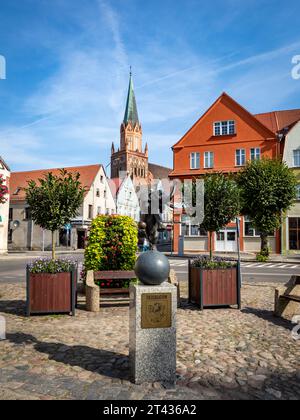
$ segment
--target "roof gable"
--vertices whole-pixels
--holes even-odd
[[[25,188],[28,188],[28,181],[34,181],[38,183],[39,179],[43,178],[45,174],[51,173],[54,175],[59,175],[61,168],[55,168],[53,169],[45,169],[32,171],[18,172],[12,172],[10,181],[11,201],[24,201],[26,198]],[[80,181],[84,187],[88,190],[90,189],[98,173],[102,167],[102,165],[88,165],[90,166],[73,167],[65,168],[67,172],[74,174],[79,173],[80,175]]]
[[[10,172],[10,168],[9,167],[1,156],[0,157],[0,169],[5,169]]]
[[[211,106],[200,118],[191,128],[173,147],[173,149],[179,148],[184,146],[185,142],[189,135],[203,123],[220,105],[224,106],[234,114],[242,120],[253,130],[259,133],[263,137],[267,139],[274,139],[275,136],[273,132],[247,110],[226,93],[224,92]],[[232,115],[232,119],[235,117]],[[213,137],[213,133],[212,133],[211,137]],[[215,120],[218,121],[218,119]]]

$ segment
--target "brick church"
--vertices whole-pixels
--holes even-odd
[[[149,163],[148,143],[143,148],[143,135],[142,126],[139,119],[137,105],[133,83],[132,74],[130,73],[129,87],[125,112],[124,119],[121,125],[120,132],[120,145],[118,149],[116,149],[114,143],[112,144],[111,159],[111,178],[115,179],[120,177],[121,172],[130,174],[135,186],[149,184],[152,180],[167,179],[172,169]]]

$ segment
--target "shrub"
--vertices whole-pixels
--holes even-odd
[[[269,256],[264,254],[262,251],[261,253],[257,253],[256,256],[256,261],[259,262],[267,262],[269,258]]]
[[[197,258],[192,261],[192,267],[206,269],[210,270],[217,269],[225,269],[235,267],[237,266],[237,262],[233,260],[226,259],[219,257],[213,257],[212,261],[209,256],[202,256]]]
[[[89,270],[98,271],[122,270],[124,271],[133,270],[136,261],[136,257],[138,240],[138,230],[136,224],[131,217],[123,216],[98,216],[92,223],[88,240],[88,244],[85,251],[84,274]]]
[[[77,262],[71,260],[61,259],[54,260],[52,259],[39,259],[34,261],[28,265],[29,269],[29,272],[33,274],[45,273],[50,274],[55,274],[59,273],[70,272],[77,268]]]

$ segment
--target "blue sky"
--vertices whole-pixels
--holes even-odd
[[[129,66],[132,65],[139,113],[144,133],[144,142],[149,141],[150,161],[164,165],[172,165],[171,147],[222,92],[226,91],[253,113],[300,107],[300,81],[291,77],[292,57],[300,54],[300,39],[299,26],[300,0],[238,0],[142,0],[11,0],[0,4],[0,55],[5,57],[7,64],[7,80],[0,80],[0,153],[15,171],[96,163],[109,164],[111,141],[119,142],[119,130],[124,112],[128,83]]]

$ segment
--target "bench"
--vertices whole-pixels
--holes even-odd
[[[296,315],[300,314],[300,309],[299,305],[300,301],[300,276],[295,275],[291,277],[290,281],[284,286],[280,286],[275,289],[275,307],[274,314],[275,316],[285,318],[290,320]]]
[[[86,307],[87,311],[94,312],[99,312],[100,308],[100,297],[104,295],[117,295],[115,294],[125,295],[123,294],[129,295],[129,288],[102,288],[95,284],[95,279],[96,281],[107,280],[118,280],[122,282],[137,278],[134,271],[106,271],[98,272],[88,271],[86,281]],[[177,287],[178,305],[180,307],[180,286],[178,281],[174,270],[170,270],[170,275],[168,281]]]
[[[300,302],[300,296],[293,295],[283,294],[285,295],[281,295],[280,298],[281,299],[285,299],[287,300],[296,302]]]
[[[129,295],[129,288],[102,288],[95,284],[95,281],[117,280],[121,283],[124,282],[128,282],[128,280],[136,279],[136,275],[134,271],[104,271],[98,272],[88,271],[86,281],[86,307],[87,311],[94,312],[99,312],[100,308],[100,295],[115,295],[119,294],[122,295],[124,294]]]

